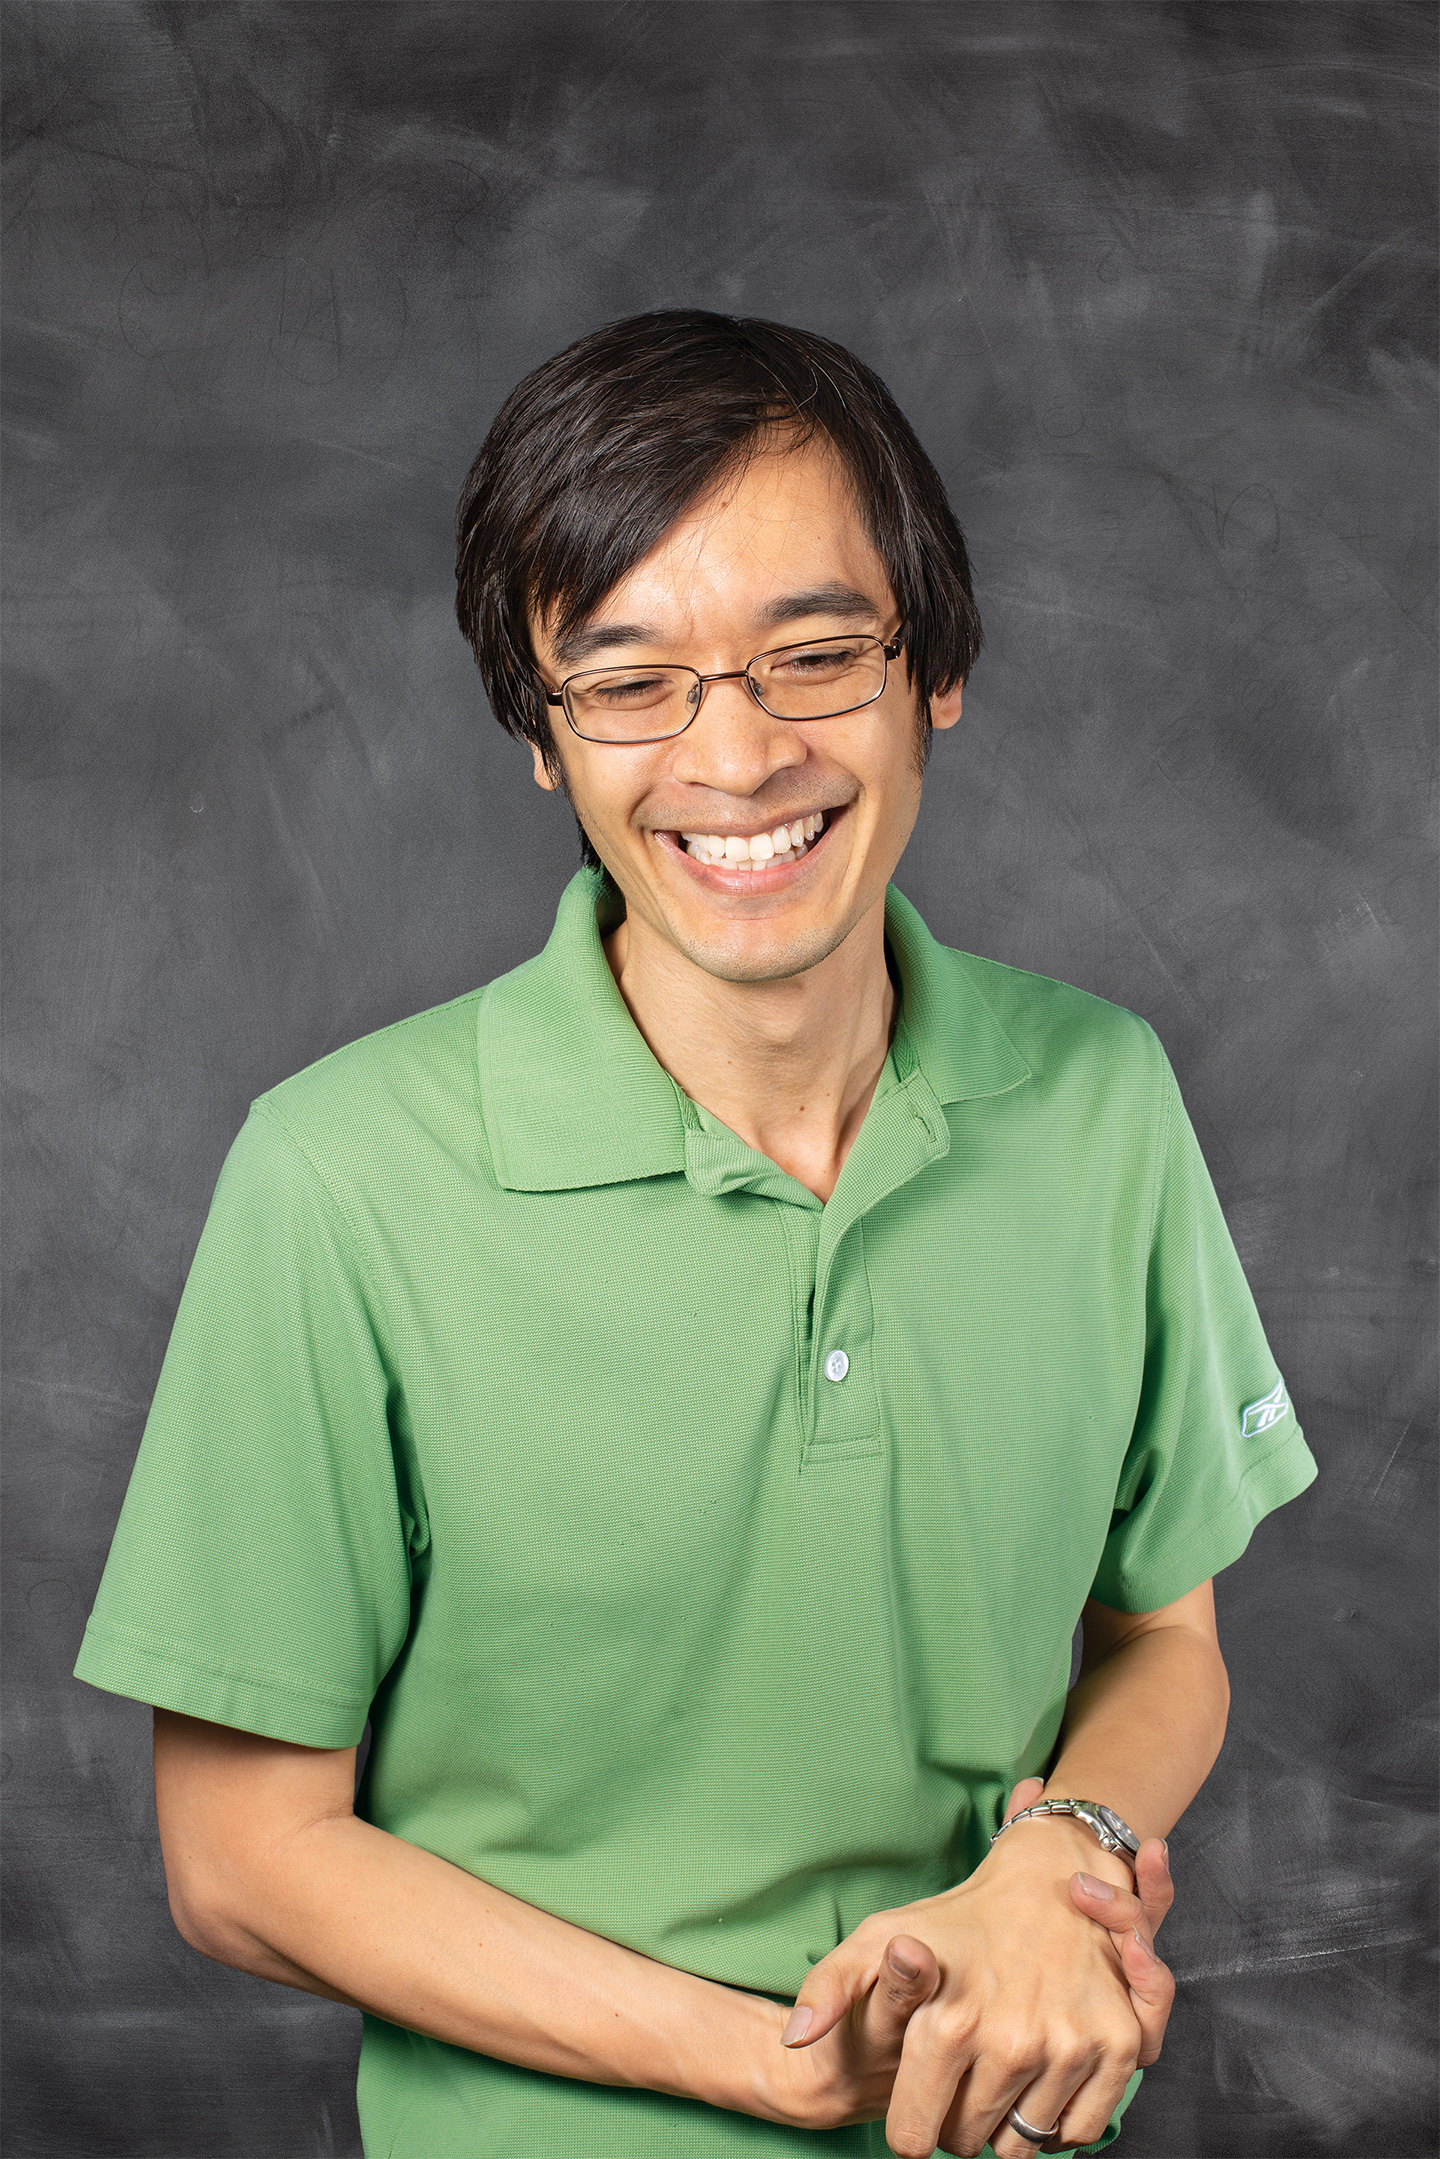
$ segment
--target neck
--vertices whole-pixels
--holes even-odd
[[[897,1002],[885,963],[882,899],[827,958],[801,975],[775,982],[739,983],[712,977],[639,921],[627,918],[605,940],[607,957],[624,1001],[653,1055],[688,1095],[820,1198],[828,1201],[875,1090],[888,1050]]]

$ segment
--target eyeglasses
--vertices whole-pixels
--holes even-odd
[[[565,679],[557,692],[544,691],[546,705],[562,707],[572,731],[584,740],[623,745],[659,741],[683,733],[696,716],[707,683],[743,679],[758,704],[774,718],[808,720],[840,716],[878,700],[886,686],[889,664],[904,642],[903,626],[889,643],[870,635],[825,639],[770,650],[754,657],[743,669],[709,676],[679,665],[616,667],[583,671]]]

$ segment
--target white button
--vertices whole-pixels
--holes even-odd
[[[837,1383],[844,1380],[849,1370],[849,1357],[843,1349],[834,1349],[826,1357],[824,1363],[825,1376],[831,1381]]]

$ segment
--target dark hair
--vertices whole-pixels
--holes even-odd
[[[936,470],[880,377],[842,347],[816,334],[767,321],[675,309],[633,317],[594,331],[528,374],[503,404],[467,477],[457,511],[457,618],[475,656],[495,718],[512,734],[538,745],[552,771],[558,766],[529,632],[532,616],[563,636],[579,626],[685,511],[777,428],[793,433],[796,445],[823,436],[837,452],[904,619],[908,676],[918,690],[928,738],[930,697],[966,679],[982,642],[964,540]],[[582,829],[584,857],[596,860]]]

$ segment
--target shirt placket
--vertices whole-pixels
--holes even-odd
[[[822,1295],[816,1280],[809,1341],[806,1346],[807,1410],[800,1466],[802,1472],[882,1453],[884,1442],[874,1363],[874,1311],[863,1255],[863,1224],[857,1220],[848,1227],[831,1261]],[[822,1239],[816,1237],[816,1256]]]
[[[893,1055],[898,1083],[876,1097],[821,1219],[817,1243],[809,1416],[801,1472],[884,1453],[886,1442],[876,1376],[875,1313],[864,1248],[864,1217],[887,1196],[949,1150],[950,1136],[942,1108],[919,1069],[906,1029],[898,1029]]]
[[[875,1363],[875,1313],[864,1253],[864,1216],[871,1208],[949,1149],[950,1136],[942,1108],[921,1072],[903,1024],[893,1045],[897,1083],[876,1095],[829,1202],[821,1209],[812,1195],[728,1130],[702,1118],[695,1105],[676,1089],[686,1129],[687,1178],[701,1194],[747,1190],[774,1212],[787,1246],[794,1312],[797,1393],[801,1436],[799,1473],[881,1455],[886,1447]]]

